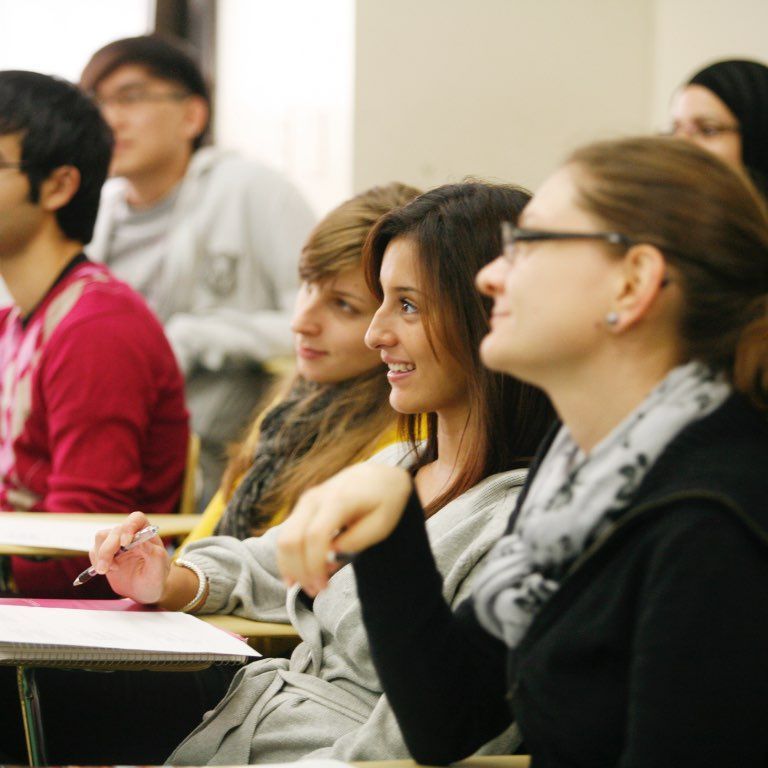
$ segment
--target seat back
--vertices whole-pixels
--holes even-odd
[[[200,451],[200,438],[194,432],[190,432],[187,449],[187,457],[178,510],[180,514],[192,514],[197,512],[196,504],[197,500],[198,480],[198,470]]]

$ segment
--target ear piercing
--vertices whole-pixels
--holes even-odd
[[[604,322],[605,320],[606,325],[611,326],[615,326],[619,321],[620,317],[618,313],[613,310],[605,315]]]

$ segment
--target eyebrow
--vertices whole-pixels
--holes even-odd
[[[399,292],[408,293],[422,294],[424,292],[416,288],[407,286],[395,286],[392,290]]]
[[[353,292],[336,289],[332,289],[332,291],[335,295],[342,296],[358,300],[363,300],[363,297],[359,294]]]

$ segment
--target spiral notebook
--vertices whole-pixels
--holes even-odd
[[[260,655],[240,639],[187,614],[176,612],[150,611],[96,610],[4,604],[0,606],[0,664],[37,664],[42,666],[143,665],[202,665],[215,662],[243,663],[249,659]]]

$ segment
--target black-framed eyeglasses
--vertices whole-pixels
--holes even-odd
[[[514,260],[515,256],[514,249],[515,244],[521,242],[555,241],[568,240],[600,240],[610,244],[628,248],[636,244],[635,240],[621,233],[604,231],[592,232],[558,231],[535,229],[519,228],[508,222],[502,222],[501,227],[502,249],[502,255],[509,260]]]

